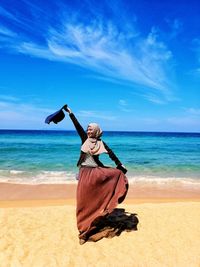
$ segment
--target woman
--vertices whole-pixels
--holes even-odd
[[[90,235],[95,228],[98,221],[103,217],[111,213],[116,206],[123,201],[127,193],[128,187],[128,181],[124,174],[127,171],[120,161],[112,151],[100,138],[102,134],[102,131],[96,123],[89,124],[86,133],[68,106],[66,104],[63,109],[68,112],[71,119],[82,141],[80,157],[77,164],[79,168],[79,179],[77,189],[77,207],[76,211],[77,221],[77,225],[79,232],[80,245],[84,243],[89,239]],[[107,153],[117,166],[117,168],[105,167],[99,159],[99,155],[103,153]]]

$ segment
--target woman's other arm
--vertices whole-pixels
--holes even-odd
[[[128,171],[127,170],[122,164],[118,158],[114,153],[107,145],[105,142],[103,142],[104,146],[106,149],[110,158],[114,161],[117,166],[117,169],[120,169],[124,174]]]

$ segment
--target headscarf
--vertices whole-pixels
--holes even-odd
[[[107,150],[106,150],[102,141],[102,140],[99,139],[103,133],[101,129],[97,123],[91,123],[87,126],[90,127],[94,130],[94,137],[88,137],[81,147],[81,150],[86,153],[88,153],[92,155],[98,155],[102,153],[107,153]]]

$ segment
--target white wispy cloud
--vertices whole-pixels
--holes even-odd
[[[0,25],[0,35],[6,36],[7,38],[7,36],[10,37],[16,37],[17,35],[17,34],[9,29],[4,27],[5,26]]]
[[[127,106],[128,105],[126,101],[127,100],[121,99],[120,98],[119,103],[121,106]]]
[[[133,40],[129,43],[126,36],[118,32],[114,25],[108,24],[106,29],[103,29],[101,24],[90,25],[86,27],[80,24],[72,24],[66,23],[61,33],[54,30],[52,31],[48,40],[48,46],[53,55],[62,60],[91,69],[105,76],[132,83],[133,84],[140,84],[161,91],[165,95],[170,89],[171,85],[168,76],[167,64],[173,55],[171,53],[163,43],[157,41],[157,36],[154,30],[151,31],[146,38]]]
[[[0,14],[5,17],[12,20],[16,21],[17,20],[15,16],[10,12],[1,6],[0,7]]]
[[[14,102],[19,100],[20,99],[14,96],[8,95],[4,95],[0,94],[0,101],[4,100],[9,101],[14,101]]]
[[[15,96],[7,95],[0,95],[0,114],[1,128],[21,128],[25,127],[29,125],[33,125],[37,128],[40,127],[45,129],[44,119],[49,115],[55,112],[59,108],[55,107],[54,109],[42,106],[37,103],[32,103],[30,102],[25,104],[24,99],[16,98]],[[90,120],[98,121],[102,120],[109,123],[111,121],[116,121],[117,117],[113,115],[106,111],[88,110],[81,110],[77,112],[77,116],[82,118],[86,118]],[[62,123],[59,123],[58,129],[62,127]],[[50,129],[55,124],[51,124],[48,128]],[[64,126],[65,128],[65,122],[63,122]]]
[[[181,130],[184,131],[184,130],[188,131],[188,129],[193,129],[193,131],[199,132],[200,130],[200,118],[199,120],[200,112],[200,108],[195,108],[192,107],[188,108],[183,108],[183,113],[180,115],[168,117],[165,121],[166,124],[168,124],[176,129],[176,127]]]
[[[29,103],[31,104],[24,104],[21,100],[16,98],[12,96],[0,95],[0,113],[1,127],[4,128],[8,127],[21,128],[31,123],[36,125],[36,127],[40,126],[44,124],[44,120],[46,116],[56,111],[54,110],[43,107],[39,107],[36,105]]]
[[[170,36],[167,38],[172,38],[170,39],[177,37],[183,30],[183,23],[181,19],[177,18],[176,18],[172,20],[167,18],[166,21],[170,28],[170,33],[168,35]]]
[[[130,108],[128,102],[125,100],[124,99],[120,99],[119,102],[119,107],[121,111],[126,112],[131,112],[134,110]]]
[[[150,102],[152,102],[152,103],[161,105],[166,104],[166,101],[163,99],[162,99],[155,95],[151,94],[145,94],[147,95],[143,95],[145,99],[146,99]]]
[[[77,114],[78,116],[87,118],[92,119],[102,119],[106,121],[112,121],[116,120],[116,116],[110,115],[105,111],[104,112],[89,110],[80,110]]]
[[[199,116],[200,114],[200,108],[187,108],[189,109],[185,109],[187,113],[191,114],[192,115]]]
[[[171,123],[169,124],[177,126],[186,127],[190,126],[192,127],[196,127],[198,130],[199,132],[200,126],[200,122],[199,118],[196,118],[188,116],[189,117],[172,117],[167,119],[166,122]]]
[[[133,86],[139,85],[161,92],[167,101],[170,101],[169,93],[174,87],[173,81],[171,73],[173,68],[170,63],[173,58],[172,52],[170,51],[165,43],[159,40],[159,36],[154,26],[146,36],[138,35],[135,31],[127,33],[127,28],[123,31],[113,22],[98,18],[84,23],[79,20],[80,14],[77,14],[72,17],[67,17],[60,15],[57,20],[62,19],[58,26],[53,27],[49,25],[43,33],[43,38],[45,35],[45,40],[42,45],[33,40],[30,35],[21,37],[11,38],[5,42],[0,36],[0,45],[3,49],[6,47],[15,52],[55,61],[65,62],[71,64],[77,65],[90,70],[101,76],[109,79],[114,82],[114,81],[127,83]],[[1,8],[0,13],[15,22],[19,24],[19,19],[9,12]],[[7,32],[8,38],[10,29],[4,28],[4,32]],[[20,25],[22,27],[26,21],[24,19]],[[127,26],[129,30],[135,28]]]
[[[152,92],[146,92],[146,90],[143,90],[143,93],[142,91],[140,92],[141,91],[133,92],[130,94],[135,95],[138,97],[138,96],[154,104],[161,105],[167,104],[167,102],[165,98],[161,93],[160,95],[157,91],[157,95],[156,93],[151,91]],[[177,101],[180,99],[173,97],[173,100]]]
[[[199,77],[200,71],[200,37],[198,38],[196,38],[192,40],[192,50],[194,51],[196,58],[197,62],[197,66],[196,68],[191,70],[189,73],[189,74],[196,75]]]

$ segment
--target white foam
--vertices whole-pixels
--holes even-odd
[[[71,171],[48,171],[44,170],[37,173],[18,170],[0,170],[0,182],[14,183],[25,184],[66,184],[77,183],[76,177],[76,173]],[[163,185],[171,185],[178,186],[178,185],[190,187],[200,187],[200,178],[184,177],[162,177],[146,175],[145,176],[137,175],[139,176],[133,175],[127,175],[130,184],[140,184]]]
[[[145,176],[131,177],[127,176],[130,184],[145,184],[169,185],[177,185],[194,186],[200,187],[200,179],[197,179],[185,177],[165,177],[149,176]]]
[[[27,184],[62,184],[77,183],[76,178],[76,174],[72,172],[62,171],[42,171],[39,173],[33,173],[22,171],[18,171],[14,170],[10,171],[5,171],[1,170],[0,173],[0,182],[12,183]]]

